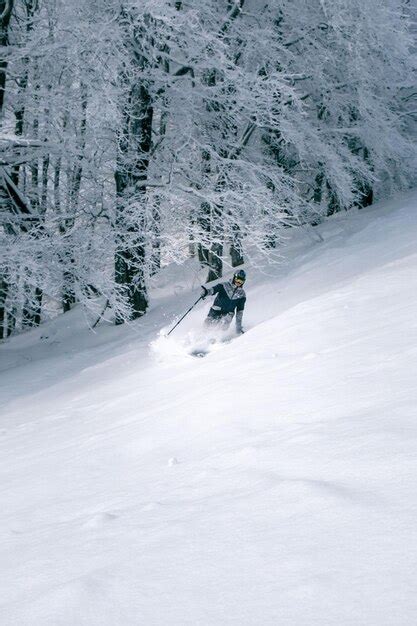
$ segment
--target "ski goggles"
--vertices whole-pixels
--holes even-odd
[[[234,281],[234,283],[240,286],[244,284],[245,280],[239,278],[235,278]]]

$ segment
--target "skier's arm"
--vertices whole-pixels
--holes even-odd
[[[245,306],[246,298],[242,298],[238,303],[236,307],[236,332],[240,334],[244,332],[243,329],[242,325],[243,319],[243,311]]]
[[[208,295],[213,295],[219,292],[220,284],[218,284],[210,288],[208,288],[202,285],[202,295],[203,299]]]

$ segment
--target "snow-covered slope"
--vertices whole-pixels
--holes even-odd
[[[196,308],[168,341],[157,334],[198,297],[198,275],[189,270],[186,278],[170,270],[159,281],[150,315],[128,328],[102,326],[95,335],[82,329],[81,313],[75,311],[34,331],[8,341],[0,349],[1,368],[0,473],[0,622],[2,626],[258,625],[408,625],[417,623],[416,569],[417,565],[417,388],[417,195],[411,195],[394,203],[376,206],[361,213],[338,215],[317,229],[289,234],[286,266],[264,273],[249,269],[246,335],[216,347],[205,359],[190,358],[185,349],[199,327],[208,303]]]

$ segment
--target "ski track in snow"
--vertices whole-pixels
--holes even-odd
[[[0,345],[0,625],[9,626],[241,625],[246,626],[408,626],[417,622],[416,569],[417,456],[416,387],[417,349],[417,194],[354,213],[335,216],[318,228],[324,242],[316,243],[303,231],[288,234],[286,265],[263,272],[248,268],[246,334],[235,339],[232,333],[211,343],[200,330],[210,299],[194,310],[168,338],[166,333],[195,298],[192,284],[169,267],[161,278],[161,297],[156,290],[149,315],[128,327],[100,326],[95,334],[83,329],[83,315],[77,310]],[[192,350],[209,350],[205,359],[190,356]],[[167,284],[179,295],[169,297]]]

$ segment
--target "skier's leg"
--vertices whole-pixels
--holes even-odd
[[[221,330],[226,331],[229,327],[233,319],[234,315],[233,313],[226,313],[221,316],[220,322]]]
[[[204,322],[204,326],[209,327],[216,327],[221,321],[222,316],[220,311],[215,310],[211,308]]]

